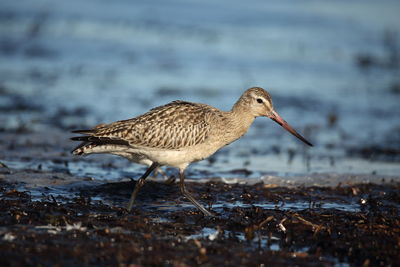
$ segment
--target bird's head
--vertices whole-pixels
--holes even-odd
[[[267,91],[262,88],[258,87],[252,87],[245,91],[239,100],[235,105],[237,107],[242,107],[239,109],[245,110],[250,113],[255,117],[263,116],[272,119],[292,134],[311,147],[313,145],[309,142],[289,125],[274,109],[271,96]]]

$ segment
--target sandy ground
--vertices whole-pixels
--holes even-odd
[[[327,266],[343,263],[360,266],[395,266],[399,264],[400,232],[399,205],[400,201],[399,184],[376,185],[370,184],[330,188],[322,187],[285,188],[281,187],[272,188],[261,183],[253,186],[219,183],[189,183],[188,189],[217,215],[213,218],[205,217],[180,196],[176,185],[154,182],[148,182],[143,189],[134,210],[128,214],[124,207],[134,182],[123,182],[80,186],[69,193],[75,197],[66,197],[44,190],[41,196],[33,196],[29,190],[18,190],[18,184],[2,181],[0,195],[1,236],[0,247],[2,254],[0,263],[5,266],[67,266],[74,265],[78,266],[95,265],[102,266],[117,265],[121,266],[136,265],[190,266],[241,265],[249,266],[293,264],[311,266]]]

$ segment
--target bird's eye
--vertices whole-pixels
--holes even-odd
[[[260,98],[255,99],[257,100],[257,102],[261,104],[262,102],[263,104],[263,100]]]

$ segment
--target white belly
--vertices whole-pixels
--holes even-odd
[[[134,154],[139,154],[152,161],[164,165],[174,167],[181,169],[186,168],[189,164],[193,162],[202,160],[208,157],[216,152],[220,147],[215,146],[207,144],[200,144],[202,145],[193,146],[175,150],[163,149],[147,148],[129,149],[127,152]]]

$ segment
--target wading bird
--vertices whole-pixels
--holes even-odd
[[[292,134],[311,147],[313,145],[298,133],[274,110],[270,94],[262,88],[254,87],[245,91],[230,111],[222,111],[209,105],[182,101],[174,101],[168,104],[154,108],[140,116],[134,118],[101,125],[89,130],[78,130],[73,133],[84,134],[70,139],[83,142],[71,152],[76,155],[82,155],[96,153],[107,153],[122,156],[134,162],[151,162],[150,166],[137,182],[131,196],[127,209],[131,210],[138,192],[151,172],[161,166],[169,166],[178,168],[180,177],[180,189],[183,195],[193,203],[204,215],[214,216],[193,198],[186,188],[184,182],[185,177],[184,172],[190,163],[202,160],[210,156],[223,147],[238,139],[246,133],[256,117],[267,117],[275,121]]]

